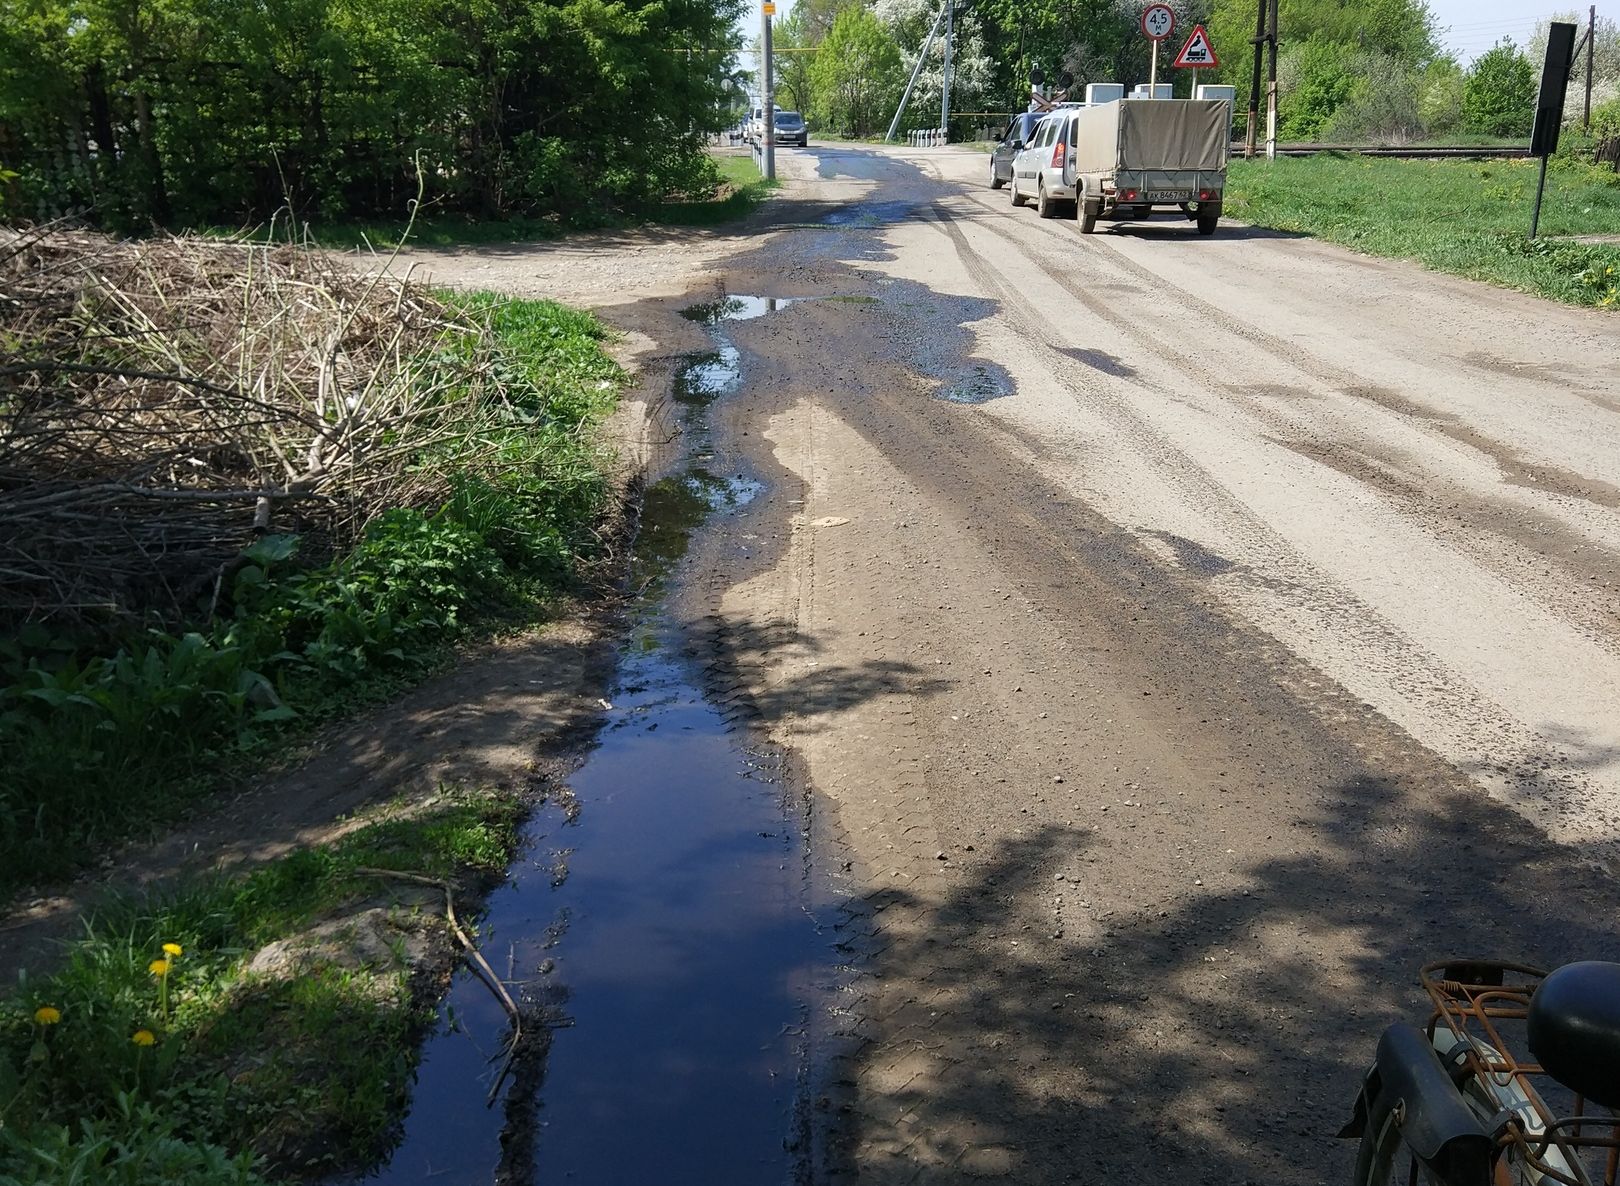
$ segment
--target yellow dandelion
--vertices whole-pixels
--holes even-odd
[[[183,950],[182,946],[176,943],[170,942],[162,945],[162,950],[170,957],[178,957],[183,954]]]
[[[139,1047],[150,1047],[154,1045],[156,1040],[155,1034],[151,1030],[145,1029],[139,1029],[132,1036],[132,1042]]]
[[[160,977],[164,977],[171,971],[171,961],[167,959],[155,959],[149,963],[148,968],[149,972],[155,976]]]
[[[62,1017],[61,1013],[57,1008],[50,1006],[41,1006],[35,1010],[33,1016],[35,1023],[41,1026],[50,1026],[58,1024]]]

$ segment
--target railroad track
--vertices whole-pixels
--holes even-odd
[[[1337,153],[1405,159],[1479,159],[1524,158],[1530,155],[1527,147],[1516,146],[1398,147],[1323,144],[1278,144],[1276,155],[1293,157]],[[1243,143],[1233,143],[1232,156],[1238,157],[1243,155],[1245,147]]]

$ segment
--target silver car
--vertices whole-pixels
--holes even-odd
[[[1023,207],[1032,197],[1035,201],[1040,218],[1050,218],[1056,216],[1060,203],[1072,206],[1077,197],[1073,171],[1074,157],[1073,151],[1075,114],[1073,109],[1059,109],[1042,120],[1029,144],[1013,158],[1009,187],[1012,206]]]

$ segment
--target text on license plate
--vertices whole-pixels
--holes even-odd
[[[1144,195],[1147,200],[1153,202],[1180,202],[1190,200],[1193,196],[1191,191],[1185,190],[1147,190]]]

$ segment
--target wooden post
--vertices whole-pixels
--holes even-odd
[[[1590,134],[1590,119],[1593,84],[1595,27],[1595,3],[1589,7],[1589,23],[1587,33],[1587,64],[1583,118],[1583,133]]]

